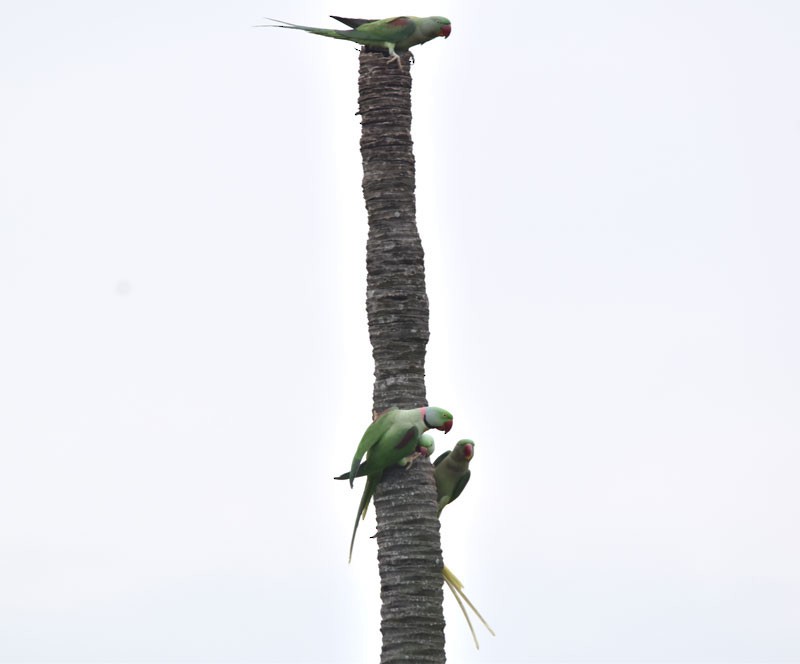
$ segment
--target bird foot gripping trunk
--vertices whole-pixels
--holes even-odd
[[[424,360],[429,333],[428,320],[429,313],[424,274],[424,255],[415,220],[415,167],[411,136],[411,82],[408,52],[401,55],[404,69],[388,66],[385,54],[362,51],[360,55],[359,110],[362,122],[361,151],[364,171],[363,190],[370,225],[367,246],[367,312],[375,365],[374,412],[380,412],[391,406],[411,408],[427,405],[424,377]],[[442,608],[442,556],[436,504],[437,496],[431,463],[417,461],[408,472],[396,467],[386,471],[375,493],[379,569],[381,581],[383,647],[380,662],[444,662],[444,620]]]

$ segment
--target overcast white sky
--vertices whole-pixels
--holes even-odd
[[[327,14],[363,17],[444,14],[453,20],[453,36],[417,48],[413,75],[419,223],[426,251],[432,334],[427,364],[429,401],[455,413],[454,431],[436,438],[440,452],[466,436],[478,443],[469,490],[443,514],[444,556],[497,633],[476,653],[452,598],[446,597],[448,656],[452,662],[800,662],[800,434],[800,3],[788,1],[360,2],[1,0],[0,34],[0,662],[376,662],[380,646],[378,580],[371,512],[348,567],[347,546],[360,491],[329,479],[346,468],[371,412],[372,366],[364,313],[366,219],[361,197],[356,50],[349,44],[293,32],[250,28],[265,15],[311,25],[333,25]]]

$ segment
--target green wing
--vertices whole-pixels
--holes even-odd
[[[467,470],[466,473],[459,478],[454,488],[451,496],[449,502],[455,501],[460,495],[466,486],[469,480],[471,475],[471,471]]]
[[[438,466],[450,453],[452,451],[448,450],[441,454],[434,462],[434,466]]]
[[[416,28],[414,21],[409,17],[394,17],[361,24],[353,31],[377,42],[389,42],[395,44],[400,41],[407,38],[413,34]]]
[[[390,427],[393,419],[393,415],[398,409],[393,407],[385,412],[367,428],[359,444],[353,459],[349,476],[350,485],[353,486],[353,481],[357,474],[361,460],[368,450],[374,446]]]
[[[356,478],[381,472],[394,463],[398,463],[404,466],[411,460],[407,457],[397,457],[405,449],[417,436],[417,428],[412,426],[408,428],[397,445],[388,447],[382,443],[387,439],[385,435],[379,440],[378,444],[367,450],[366,460],[360,463],[353,477]],[[351,475],[349,471],[334,477],[335,480],[349,480]],[[413,456],[416,451],[411,448],[408,453]]]

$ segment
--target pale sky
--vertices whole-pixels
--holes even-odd
[[[329,14],[360,17],[442,14],[453,20],[452,36],[416,48],[413,101],[419,225],[426,253],[432,332],[427,365],[428,400],[455,413],[455,427],[435,440],[440,452],[466,436],[477,441],[470,487],[443,515],[443,555],[498,636],[480,630],[478,653],[452,597],[445,596],[447,651],[451,662],[800,662],[800,295],[800,3],[788,1],[362,2],[1,0],[0,30],[0,662],[375,662],[380,649],[379,592],[372,511],[359,531],[352,565],[346,553],[360,492],[330,478],[346,469],[371,413],[372,364],[364,311],[366,218],[361,195],[356,51],[351,44],[286,30],[252,29],[265,15],[309,25],[334,26]]]

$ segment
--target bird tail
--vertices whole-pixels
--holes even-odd
[[[495,633],[480,613],[472,603],[463,591],[463,584],[445,564],[442,570],[442,576],[453,594],[463,613],[467,622],[477,649],[479,649],[479,644],[470,619],[463,604],[462,599],[477,616],[491,634],[495,637]]]
[[[276,24],[259,24],[252,27],[274,27],[303,30],[310,33],[337,39],[348,39],[347,35],[350,31],[311,27],[291,23],[268,17],[262,17],[267,20],[274,21]]]
[[[366,463],[362,462],[358,467],[353,477],[355,478],[364,476],[366,473]],[[335,480],[349,480],[351,472],[346,472],[334,477]]]
[[[361,516],[361,510],[359,510],[356,517],[352,534],[351,539],[349,551],[348,563],[351,563],[352,559],[352,555],[354,546],[354,542],[359,523]]]
[[[348,562],[351,562],[355,538],[360,519],[365,518],[368,507],[377,485],[381,477],[368,476],[361,499],[356,517],[350,545]]]
[[[480,648],[478,640],[473,626],[469,616],[459,595],[459,590],[443,571],[444,580],[450,589],[460,608],[466,620],[472,636],[476,649]]]

